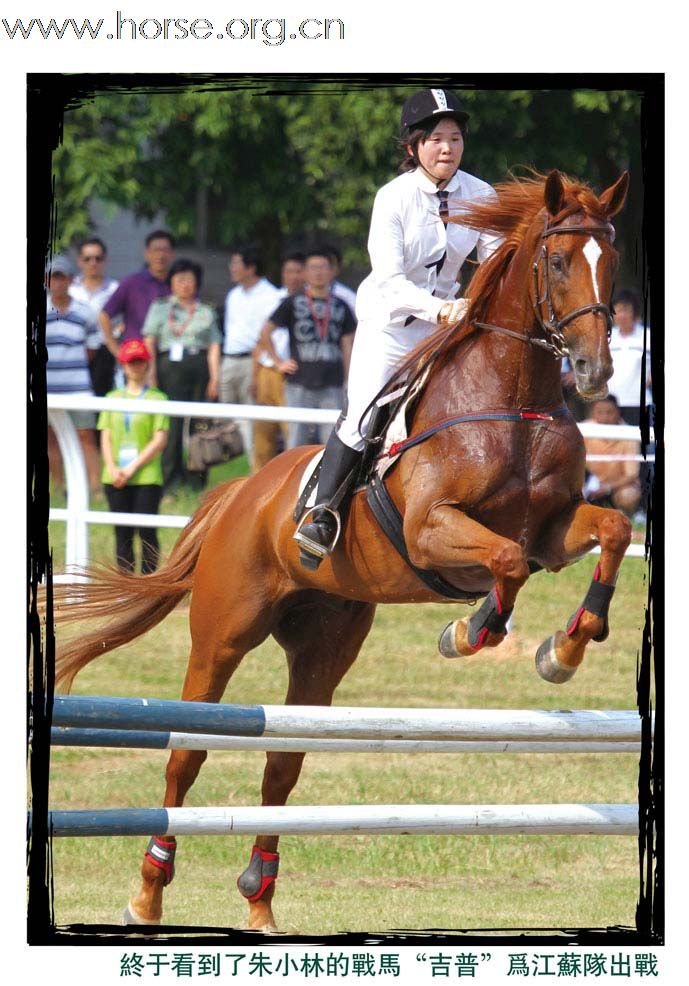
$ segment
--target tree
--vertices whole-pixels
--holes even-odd
[[[251,79],[228,82],[210,77],[207,84],[173,90],[102,91],[65,114],[64,140],[55,157],[58,234],[64,244],[89,231],[88,201],[93,197],[134,210],[138,216],[150,218],[162,209],[179,238],[228,249],[237,239],[260,241],[275,269],[282,246],[291,241],[334,239],[344,247],[345,263],[362,271],[367,265],[366,242],[372,201],[377,188],[395,175],[401,154],[396,138],[401,103],[415,86],[377,86],[369,80],[344,79],[338,82]],[[587,180],[599,190],[613,182],[625,167],[632,171],[631,199],[618,224],[626,248],[627,276],[639,278],[633,262],[638,252],[642,190],[640,155],[640,94],[630,90],[492,90],[468,88],[459,91],[472,117],[463,166],[491,183],[503,179],[511,169],[524,164],[546,172],[553,167]]]

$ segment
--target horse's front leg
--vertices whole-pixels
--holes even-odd
[[[614,591],[620,565],[631,540],[631,523],[620,511],[590,505],[582,502],[576,505],[553,523],[538,551],[538,561],[548,569],[556,571],[590,551],[596,544],[600,545],[601,555],[588,591],[582,603],[571,617],[564,631],[560,630],[543,642],[537,651],[536,664],[539,674],[547,681],[559,684],[572,678],[583,659],[586,647],[591,640],[604,641],[608,634],[608,610]]]
[[[479,609],[471,616],[448,624],[439,638],[439,648],[442,655],[448,657],[468,656],[486,646],[495,646],[502,642],[507,632],[507,626],[518,592],[530,575],[524,550],[517,543],[493,532],[450,504],[439,504],[426,511],[408,506],[405,516],[404,532],[411,560],[416,566],[426,569],[449,569],[479,567],[487,569],[495,580],[495,584]]]

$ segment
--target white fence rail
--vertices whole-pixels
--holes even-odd
[[[82,567],[88,563],[88,524],[117,524],[122,526],[183,528],[191,517],[181,515],[116,513],[89,510],[89,487],[85,461],[76,430],[68,412],[72,410],[97,411],[107,410],[125,412],[131,411],[131,401],[125,398],[103,398],[85,395],[49,394],[48,399],[49,422],[55,433],[63,459],[67,493],[67,508],[50,508],[50,521],[63,521],[67,524],[65,564],[67,568]],[[172,401],[148,400],[137,408],[137,412],[166,415],[175,417],[311,423],[334,423],[340,414],[339,410]],[[578,426],[584,437],[605,438],[640,441],[639,427],[624,425],[602,425],[583,423]],[[644,545],[634,544],[627,550],[627,556],[644,557]],[[635,461],[653,461],[652,457],[634,456]],[[591,459],[602,460],[602,456],[592,456]]]

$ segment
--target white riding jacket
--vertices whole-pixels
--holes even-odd
[[[437,327],[438,312],[446,301],[455,299],[459,288],[457,276],[469,253],[476,247],[479,261],[486,259],[500,243],[500,238],[450,223],[446,227],[439,215],[440,202],[435,184],[420,170],[398,176],[379,190],[374,201],[368,245],[372,269],[357,291],[356,313],[359,322],[354,341],[347,388],[347,414],[337,427],[338,438],[351,448],[361,450],[364,446],[359,429],[360,420],[370,402],[392,375],[400,360]],[[449,216],[461,210],[461,203],[496,196],[490,185],[459,170],[447,184]]]
[[[459,270],[473,248],[477,247],[479,261],[485,260],[499,242],[498,238],[451,223],[445,226],[439,216],[439,200],[436,186],[420,169],[398,176],[379,190],[374,201],[368,245],[372,269],[358,289],[356,311],[359,321],[375,321],[383,328],[403,327],[410,315],[436,326],[438,313],[444,302],[455,298],[459,287],[456,280]],[[460,211],[462,202],[495,196],[491,185],[459,170],[447,185],[449,215]],[[442,261],[440,272],[437,265]]]

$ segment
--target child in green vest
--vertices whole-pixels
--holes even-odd
[[[137,412],[136,401],[167,400],[165,393],[145,385],[151,359],[150,352],[142,340],[132,339],[124,343],[119,350],[118,359],[124,370],[126,386],[107,393],[107,398],[126,398],[132,401],[132,412],[102,411],[98,420],[98,428],[101,433],[101,449],[103,461],[102,482],[111,512],[157,514],[161,498],[163,482],[161,456],[168,440],[169,419],[166,415]],[[134,549],[134,528],[129,526],[115,526],[116,562],[121,569],[134,572],[135,568]],[[141,546],[141,572],[145,575],[156,570],[159,557],[159,545],[156,528],[141,526],[138,530]]]

